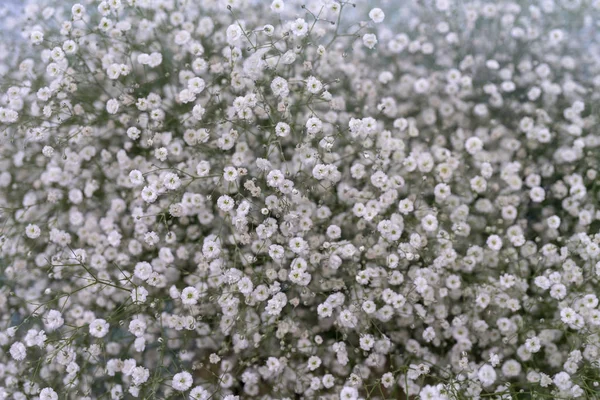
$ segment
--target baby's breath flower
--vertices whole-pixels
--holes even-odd
[[[186,391],[192,386],[193,382],[192,375],[186,371],[178,373],[173,376],[172,385],[174,390],[181,391]]]
[[[39,397],[40,395],[40,400],[57,400],[58,398],[58,394],[51,388],[43,388],[40,392]]]
[[[109,330],[109,324],[103,319],[96,319],[89,324],[89,329],[90,335],[91,335],[97,338],[100,338],[105,337]]]
[[[39,237],[41,233],[41,232],[40,228],[36,225],[34,224],[30,224],[26,227],[25,232],[28,238],[33,239],[35,239]]]
[[[383,11],[379,8],[372,8],[369,13],[369,17],[373,22],[378,24],[379,23],[383,22],[385,15]]]

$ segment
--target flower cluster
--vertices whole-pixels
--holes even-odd
[[[0,399],[265,399],[596,399],[600,390],[600,139],[598,105],[600,101],[600,0],[427,0],[421,1],[271,0],[67,0],[30,1],[19,14],[5,8],[0,11],[0,23],[10,40],[0,43]]]

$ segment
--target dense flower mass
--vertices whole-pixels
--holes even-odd
[[[91,399],[402,399],[598,399],[600,391],[600,113],[600,0],[424,0],[420,1],[244,0],[31,0],[20,13],[5,7],[0,13],[0,26],[6,38],[0,45],[0,399],[28,400]]]

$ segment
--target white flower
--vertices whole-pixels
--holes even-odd
[[[487,246],[491,249],[495,251],[499,251],[502,247],[503,244],[501,238],[497,235],[492,235],[490,236],[489,236],[486,242]]]
[[[73,5],[71,9],[72,17],[75,20],[81,19],[85,13],[85,9],[81,4],[77,3],[78,4]]]
[[[578,316],[578,315],[572,308],[566,307],[567,308],[563,308],[560,312],[561,320],[566,324],[571,324],[575,321]]]
[[[41,233],[41,232],[40,228],[36,225],[34,224],[30,224],[26,227],[25,232],[26,236],[31,239],[35,239],[39,237]]]
[[[335,378],[333,375],[329,374],[325,374],[322,378],[322,382],[324,387],[329,389],[335,385]]]
[[[323,88],[323,84],[316,77],[312,76],[310,76],[307,80],[307,89],[310,93],[315,94],[319,93]]]
[[[186,371],[178,373],[173,376],[172,385],[173,389],[180,391],[186,391],[191,387],[193,383],[193,379],[191,374]]]
[[[142,199],[148,203],[153,203],[158,197],[158,193],[156,189],[150,186],[146,186],[141,190],[141,195]]]
[[[148,291],[143,287],[140,286],[132,290],[130,296],[133,302],[137,304],[142,303],[146,301],[148,295]],[[160,282],[159,278],[160,277],[156,275],[156,272],[153,272],[148,279],[148,283],[152,284],[154,278],[156,280],[155,284]]]
[[[142,337],[144,334],[147,326],[145,322],[139,319],[135,319],[130,322],[130,323],[128,328],[130,333],[134,334],[137,337]]]
[[[61,327],[64,323],[61,312],[54,310],[49,310],[44,317],[43,320],[45,328],[50,332],[51,332]]]
[[[430,214],[424,217],[421,221],[421,225],[425,231],[427,231],[432,232],[437,230],[438,226],[438,221],[436,217]]]
[[[292,22],[291,23],[291,30],[294,35],[298,37],[302,37],[307,35],[308,31],[308,24],[304,19],[300,18],[299,18]]]
[[[243,32],[239,25],[237,23],[231,25],[227,28],[226,33],[227,42],[231,45],[235,45],[238,40],[242,37],[243,33]]]
[[[435,330],[431,327],[427,327],[423,333],[423,337],[425,341],[430,342],[436,337],[436,335]]]
[[[11,346],[9,351],[12,358],[17,361],[21,361],[25,359],[27,353],[26,352],[26,348],[24,344],[20,342],[16,342],[11,345]]]
[[[140,366],[136,366],[132,371],[131,373],[132,383],[137,386],[139,386],[147,382],[150,376],[150,371],[146,368]]]
[[[245,295],[252,293],[254,287],[252,282],[249,277],[244,277],[238,281],[237,286],[241,293]]]
[[[197,164],[196,169],[196,174],[201,177],[206,176],[207,176],[210,171],[210,163],[207,161],[201,161]]]
[[[43,388],[40,392],[39,396],[40,400],[58,400],[58,394],[51,388],[46,387],[48,388]]]
[[[109,99],[106,105],[106,109],[109,114],[115,114],[118,112],[119,108],[119,104],[118,100],[114,99]]]
[[[465,148],[466,150],[469,154],[474,155],[481,151],[483,148],[483,142],[477,137],[471,137],[466,140],[465,144]]]
[[[134,186],[138,186],[144,184],[145,180],[141,171],[137,170],[133,169],[135,170],[130,171],[129,175],[130,181]]]
[[[415,81],[413,86],[414,90],[417,94],[423,94],[428,92],[430,88],[430,84],[428,80],[425,78],[420,78]]]
[[[107,76],[111,79],[118,79],[121,73],[121,69],[119,65],[114,63],[108,67],[107,72]],[[109,113],[115,113],[110,111],[109,111]],[[108,104],[107,106],[107,111],[108,109]]]
[[[105,337],[109,330],[109,324],[103,319],[96,319],[89,324],[89,329],[90,335],[91,335],[97,338],[100,338]]]
[[[209,400],[211,396],[211,393],[207,390],[200,386],[196,386],[190,391],[189,400]]]
[[[193,92],[187,89],[184,89],[179,92],[178,98],[179,96],[179,101],[184,104],[189,103],[195,100],[195,96]]]
[[[544,189],[540,187],[535,187],[531,189],[530,193],[530,197],[532,201],[537,203],[545,201],[544,200],[546,195]]]
[[[356,388],[348,386],[344,386],[346,387],[343,387],[340,393],[340,400],[357,400],[358,398],[358,391]]]
[[[206,111],[202,105],[198,104],[194,106],[192,110],[192,114],[195,120],[201,121]]]
[[[181,185],[181,181],[177,174],[173,173],[167,173],[164,178],[163,181],[163,185],[169,190],[174,190],[178,189]]]
[[[268,24],[263,27],[263,31],[265,34],[266,35],[270,37],[271,36],[274,34],[275,30],[274,26],[270,24]]]
[[[284,10],[284,4],[283,0],[274,0],[271,4],[270,8],[273,12],[280,13]]]
[[[483,364],[478,370],[477,377],[484,387],[491,386],[496,381],[497,377],[496,371],[491,365],[487,364]]]
[[[378,24],[379,23],[383,22],[385,15],[383,11],[379,8],[372,8],[369,13],[369,17],[373,22]]]
[[[349,310],[345,310],[340,313],[340,314],[338,318],[339,323],[344,327],[349,328],[355,328],[358,322],[358,320],[356,316]]]
[[[153,270],[151,264],[147,262],[138,262],[135,267],[134,270],[134,275],[138,278],[145,281],[146,280],[150,277]]]
[[[50,146],[44,146],[42,150],[42,153],[44,156],[49,158],[53,156],[54,152],[54,148]]]
[[[275,131],[277,136],[280,137],[287,137],[290,133],[291,130],[289,125],[288,124],[283,122],[279,122],[276,126]]]
[[[168,153],[168,149],[164,147],[159,147],[161,148],[156,149],[154,153],[154,156],[160,161],[164,161],[167,159]]]
[[[376,35],[371,33],[363,35],[362,39],[364,46],[370,49],[373,49],[378,42]]]
[[[0,122],[7,123],[12,123],[17,121],[19,116],[17,112],[13,110],[0,107]],[[49,65],[50,68],[50,65],[57,65],[53,63]]]
[[[32,31],[30,35],[30,42],[35,45],[37,45],[43,42],[44,38],[44,34],[40,31]]]
[[[321,364],[322,363],[320,358],[317,356],[311,356],[308,361],[308,363],[307,368],[311,371],[318,369]]]
[[[157,52],[154,52],[150,54],[148,62],[148,65],[153,68],[158,66],[158,65],[162,64],[163,58],[162,59],[162,54]]]
[[[217,201],[217,205],[219,209],[225,212],[231,211],[234,207],[235,206],[235,202],[230,196],[226,195],[223,195],[219,197]]]
[[[375,342],[373,336],[369,334],[361,336],[360,341],[359,339],[360,348],[365,351],[370,351],[374,345]]]
[[[197,304],[197,301],[199,297],[199,293],[197,289],[193,287],[187,287],[182,290],[181,295],[181,299],[183,304],[186,305],[193,305]]]
[[[205,81],[201,78],[197,77],[193,77],[195,78],[190,79],[187,84],[187,87],[189,91],[195,94],[200,94],[205,88]]]
[[[237,168],[229,166],[224,169],[223,178],[225,181],[229,182],[233,182],[237,179],[239,174],[238,173]]]
[[[191,34],[187,31],[185,30],[181,30],[176,33],[176,34],[174,38],[174,43],[180,46],[181,46],[189,42],[191,38]]]
[[[136,127],[129,127],[127,131],[127,135],[130,139],[135,140],[136,140],[140,137],[141,131]]]
[[[273,298],[268,301],[265,310],[270,315],[279,315],[287,303],[288,300],[286,295],[280,292],[276,294]]]
[[[65,53],[71,55],[71,54],[75,54],[78,48],[78,47],[75,41],[71,40],[66,40],[63,44],[62,49],[63,49]]]
[[[317,311],[320,318],[326,318],[331,316],[333,311],[333,307],[330,303],[326,302],[321,304],[317,307]]]
[[[537,337],[533,337],[528,339],[525,341],[525,346],[529,352],[533,353],[537,353],[541,348],[541,342],[539,338]]]
[[[515,377],[520,375],[522,369],[521,365],[518,361],[514,360],[508,360],[503,364],[502,369],[502,373],[507,377]]]
[[[307,132],[310,134],[316,134],[320,132],[321,132],[323,126],[322,122],[319,118],[315,117],[312,117],[307,120],[306,124]]]
[[[273,93],[277,96],[284,98],[288,96],[289,94],[289,88],[288,83],[284,78],[280,77],[275,77],[272,81],[270,87]]]

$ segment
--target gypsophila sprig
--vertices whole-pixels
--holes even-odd
[[[28,0],[21,9],[0,7],[0,288],[0,399],[188,399],[192,400],[391,399],[440,400],[481,399],[597,399],[600,388],[600,143],[598,108],[600,97],[600,1],[450,0],[349,2],[345,0],[84,0]]]

